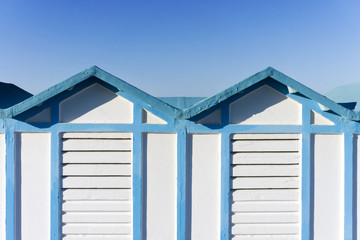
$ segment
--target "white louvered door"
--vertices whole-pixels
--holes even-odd
[[[301,154],[301,140],[299,134],[233,134],[231,141],[231,191],[232,195],[231,210],[231,228],[232,240],[296,240],[300,240],[300,204],[301,168],[300,164]]]
[[[62,206],[62,228],[63,240],[107,240],[111,239],[126,240],[132,239],[132,179],[131,175],[132,169],[132,133],[64,133],[62,136],[62,197],[63,201]]]

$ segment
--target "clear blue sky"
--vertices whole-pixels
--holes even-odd
[[[13,83],[33,93],[37,93],[91,66],[96,65],[149,93],[155,96],[210,96],[267,67],[271,66],[321,93],[343,84],[360,82],[360,1],[356,0],[182,0],[46,0],[0,0],[0,81]]]

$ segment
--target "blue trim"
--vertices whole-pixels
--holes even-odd
[[[302,114],[302,122],[303,126],[302,137],[302,156],[301,167],[302,171],[301,178],[302,185],[301,190],[302,219],[301,226],[301,236],[302,240],[312,240],[314,235],[313,229],[314,227],[314,220],[313,216],[314,210],[314,196],[313,192],[314,188],[314,170],[312,152],[311,148],[312,144],[310,132],[310,109],[304,106],[303,105]]]
[[[220,233],[221,235],[220,240],[228,240],[230,235],[230,133],[222,133],[221,136],[221,214],[220,216],[221,220],[220,228],[221,226]]]
[[[187,148],[186,143],[187,139],[187,135],[185,130],[181,130],[177,132],[177,239],[186,239],[186,208],[187,210],[186,202],[187,198],[186,194],[187,178]]]
[[[354,156],[354,138],[352,133],[345,132],[344,135],[344,158],[345,156],[344,163],[344,198],[344,240],[351,240],[356,239],[356,218],[357,212],[353,210],[357,208],[356,207],[356,190],[354,193],[354,185],[356,186],[357,179],[353,177],[356,176],[356,171],[354,175],[355,168],[354,170],[354,163],[356,166],[356,159]]]
[[[60,197],[61,188],[60,163],[60,139],[59,133],[56,131],[52,131],[51,134],[51,177],[51,198],[50,202],[51,210],[50,214],[51,218],[50,223],[50,228],[51,240],[59,240],[61,235],[61,222],[60,218],[61,206],[61,195]]]
[[[15,134],[14,129],[8,129],[5,134],[5,138],[6,152],[5,160],[6,182],[6,213],[5,217],[6,217],[5,221],[6,233],[6,240],[15,240],[15,230],[16,232],[15,225]]]
[[[138,104],[134,103],[133,114],[133,127],[131,124],[127,130],[128,131],[133,132],[133,175],[133,190],[132,188],[133,194],[133,240],[142,240],[145,226],[143,226],[143,218],[145,215],[145,209],[143,205],[143,169],[142,148],[143,136],[141,131],[139,131],[139,127],[141,124],[141,108]]]

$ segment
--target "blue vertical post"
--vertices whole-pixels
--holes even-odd
[[[15,230],[16,232],[15,225],[15,150],[16,152],[15,145],[15,136],[14,129],[7,129],[5,136],[5,140],[6,152],[5,161],[6,183],[6,217],[5,221],[6,227],[6,240],[15,240]]]
[[[220,240],[228,240],[230,233],[230,226],[229,222],[230,214],[230,133],[222,133],[221,136],[221,224],[221,228],[220,232],[221,236]]]
[[[302,240],[312,240],[314,235],[313,231],[314,225],[314,194],[313,190],[314,186],[314,165],[311,148],[312,141],[312,137],[310,131],[310,113],[311,109],[308,108],[303,105],[302,118],[303,129],[302,134],[302,159],[301,163],[302,169],[302,178],[301,197],[302,209],[301,236]]]
[[[142,142],[141,121],[142,108],[138,105],[134,104],[133,135],[133,157],[132,161],[133,167],[133,240],[142,240],[142,233],[143,229],[142,222],[143,206],[142,197],[143,183],[142,176],[143,172],[142,153]]]
[[[61,226],[60,218],[61,206],[61,196],[60,194],[61,188],[60,163],[61,160],[60,155],[60,138],[59,134],[57,130],[53,130],[51,133],[51,204],[50,202],[51,208],[50,212],[51,218],[50,230],[51,232],[51,240],[60,240]]]
[[[186,236],[186,183],[187,181],[186,164],[187,159],[186,158],[187,153],[186,144],[186,139],[187,135],[185,130],[179,130],[177,133],[177,239],[183,239],[185,240]]]
[[[357,183],[356,174],[356,158],[354,158],[354,139],[353,134],[349,132],[345,132],[344,135],[344,169],[344,240],[356,240],[356,220],[357,214],[356,207],[356,181]]]

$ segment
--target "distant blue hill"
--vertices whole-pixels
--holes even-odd
[[[354,83],[356,84],[352,84],[340,86],[326,93],[325,96],[334,101],[338,103],[356,103],[356,105],[354,109],[355,111],[359,111],[360,109],[360,83]],[[343,105],[345,104],[340,104]]]

